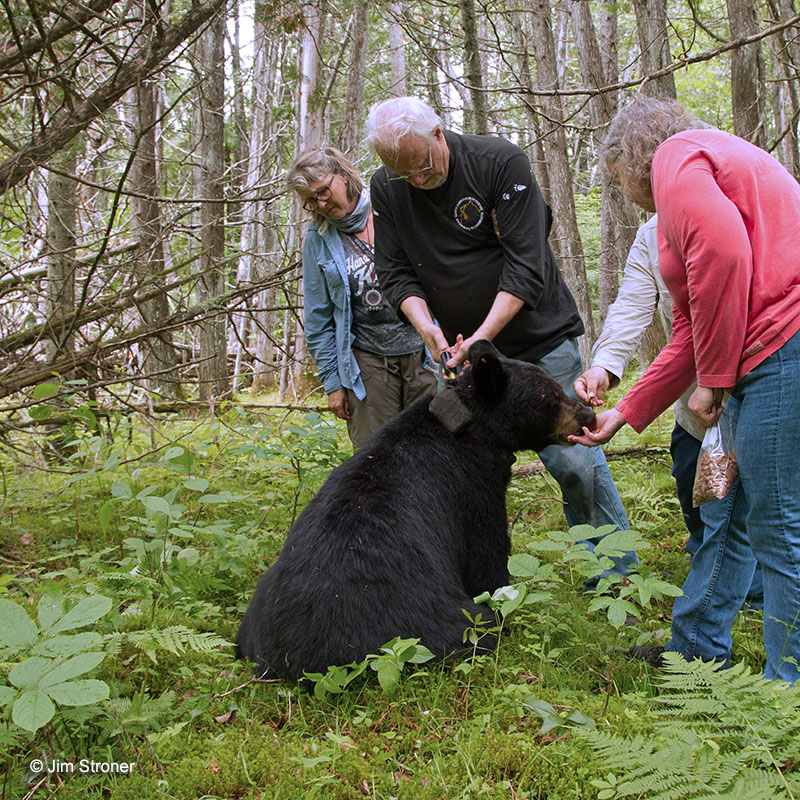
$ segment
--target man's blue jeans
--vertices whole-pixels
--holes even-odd
[[[547,469],[561,487],[568,525],[587,524],[597,527],[613,523],[619,530],[627,530],[630,526],[603,452],[600,447],[590,448],[579,445],[570,446],[550,445],[538,454]],[[534,364],[546,371],[559,382],[569,396],[576,399],[573,384],[583,371],[576,340],[567,340]],[[635,552],[627,552],[622,556],[614,559],[614,572],[625,574],[639,561]],[[597,543],[596,539],[589,541],[590,550]]]
[[[724,501],[712,503],[700,510],[707,527],[703,543],[696,553],[684,587],[685,597],[677,598],[674,604],[672,638],[666,649],[677,650],[688,658],[730,660],[730,628],[748,590],[756,564],[753,554],[762,568],[764,592],[764,642],[767,658],[765,676],[793,682],[800,678],[800,514],[800,476],[794,432],[800,418],[800,334],[795,334],[787,343],[738,382],[726,407],[726,414],[738,416],[735,445],[741,481]],[[721,525],[719,515],[726,515]]]

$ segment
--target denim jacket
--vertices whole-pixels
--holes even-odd
[[[318,223],[312,223],[305,238],[303,250],[303,272],[305,331],[307,347],[317,366],[319,379],[326,394],[345,388],[351,389],[360,401],[366,394],[359,368],[351,348],[354,337],[351,332],[352,314],[344,249],[339,232],[334,227],[327,227],[324,233],[320,232]]]

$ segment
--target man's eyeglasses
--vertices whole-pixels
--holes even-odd
[[[422,168],[403,175],[386,176],[389,181],[397,181],[401,180],[408,181],[433,169],[432,156],[432,150],[429,144],[429,162],[428,166]]]
[[[331,185],[336,176],[335,173],[324,187],[315,192],[313,192],[303,201],[302,206],[306,211],[312,212],[317,209],[320,201],[325,201],[329,199],[331,195]]]

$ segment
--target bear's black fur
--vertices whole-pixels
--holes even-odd
[[[256,663],[256,674],[298,679],[306,672],[325,672],[328,666],[359,661],[396,636],[417,638],[440,658],[463,649],[462,635],[469,622],[462,611],[492,619],[487,607],[473,603],[472,597],[508,583],[507,561],[510,549],[505,500],[513,452],[566,442],[566,437],[594,423],[594,413],[566,396],[557,381],[529,363],[503,358],[489,342],[476,342],[469,351],[470,366],[451,385],[457,397],[454,415],[446,410],[437,417],[429,409],[432,397],[422,398],[374,433],[360,450],[330,474],[323,486],[297,519],[275,564],[261,578],[237,634],[237,654]],[[442,422],[469,415],[462,430]]]

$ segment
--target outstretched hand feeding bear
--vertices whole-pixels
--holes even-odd
[[[492,618],[487,607],[473,603],[473,597],[508,583],[507,562],[510,550],[505,500],[514,452],[567,442],[567,436],[594,425],[594,413],[568,397],[552,376],[527,363],[502,357],[489,341],[478,341],[469,349],[470,366],[438,396],[422,398],[376,431],[362,448],[332,472],[293,526],[276,562],[261,578],[237,634],[237,655],[255,662],[257,675],[298,679],[306,672],[325,672],[328,666],[360,661],[394,637],[417,638],[439,658],[464,649],[462,635],[469,622],[463,611]],[[486,636],[480,646],[494,646]]]

